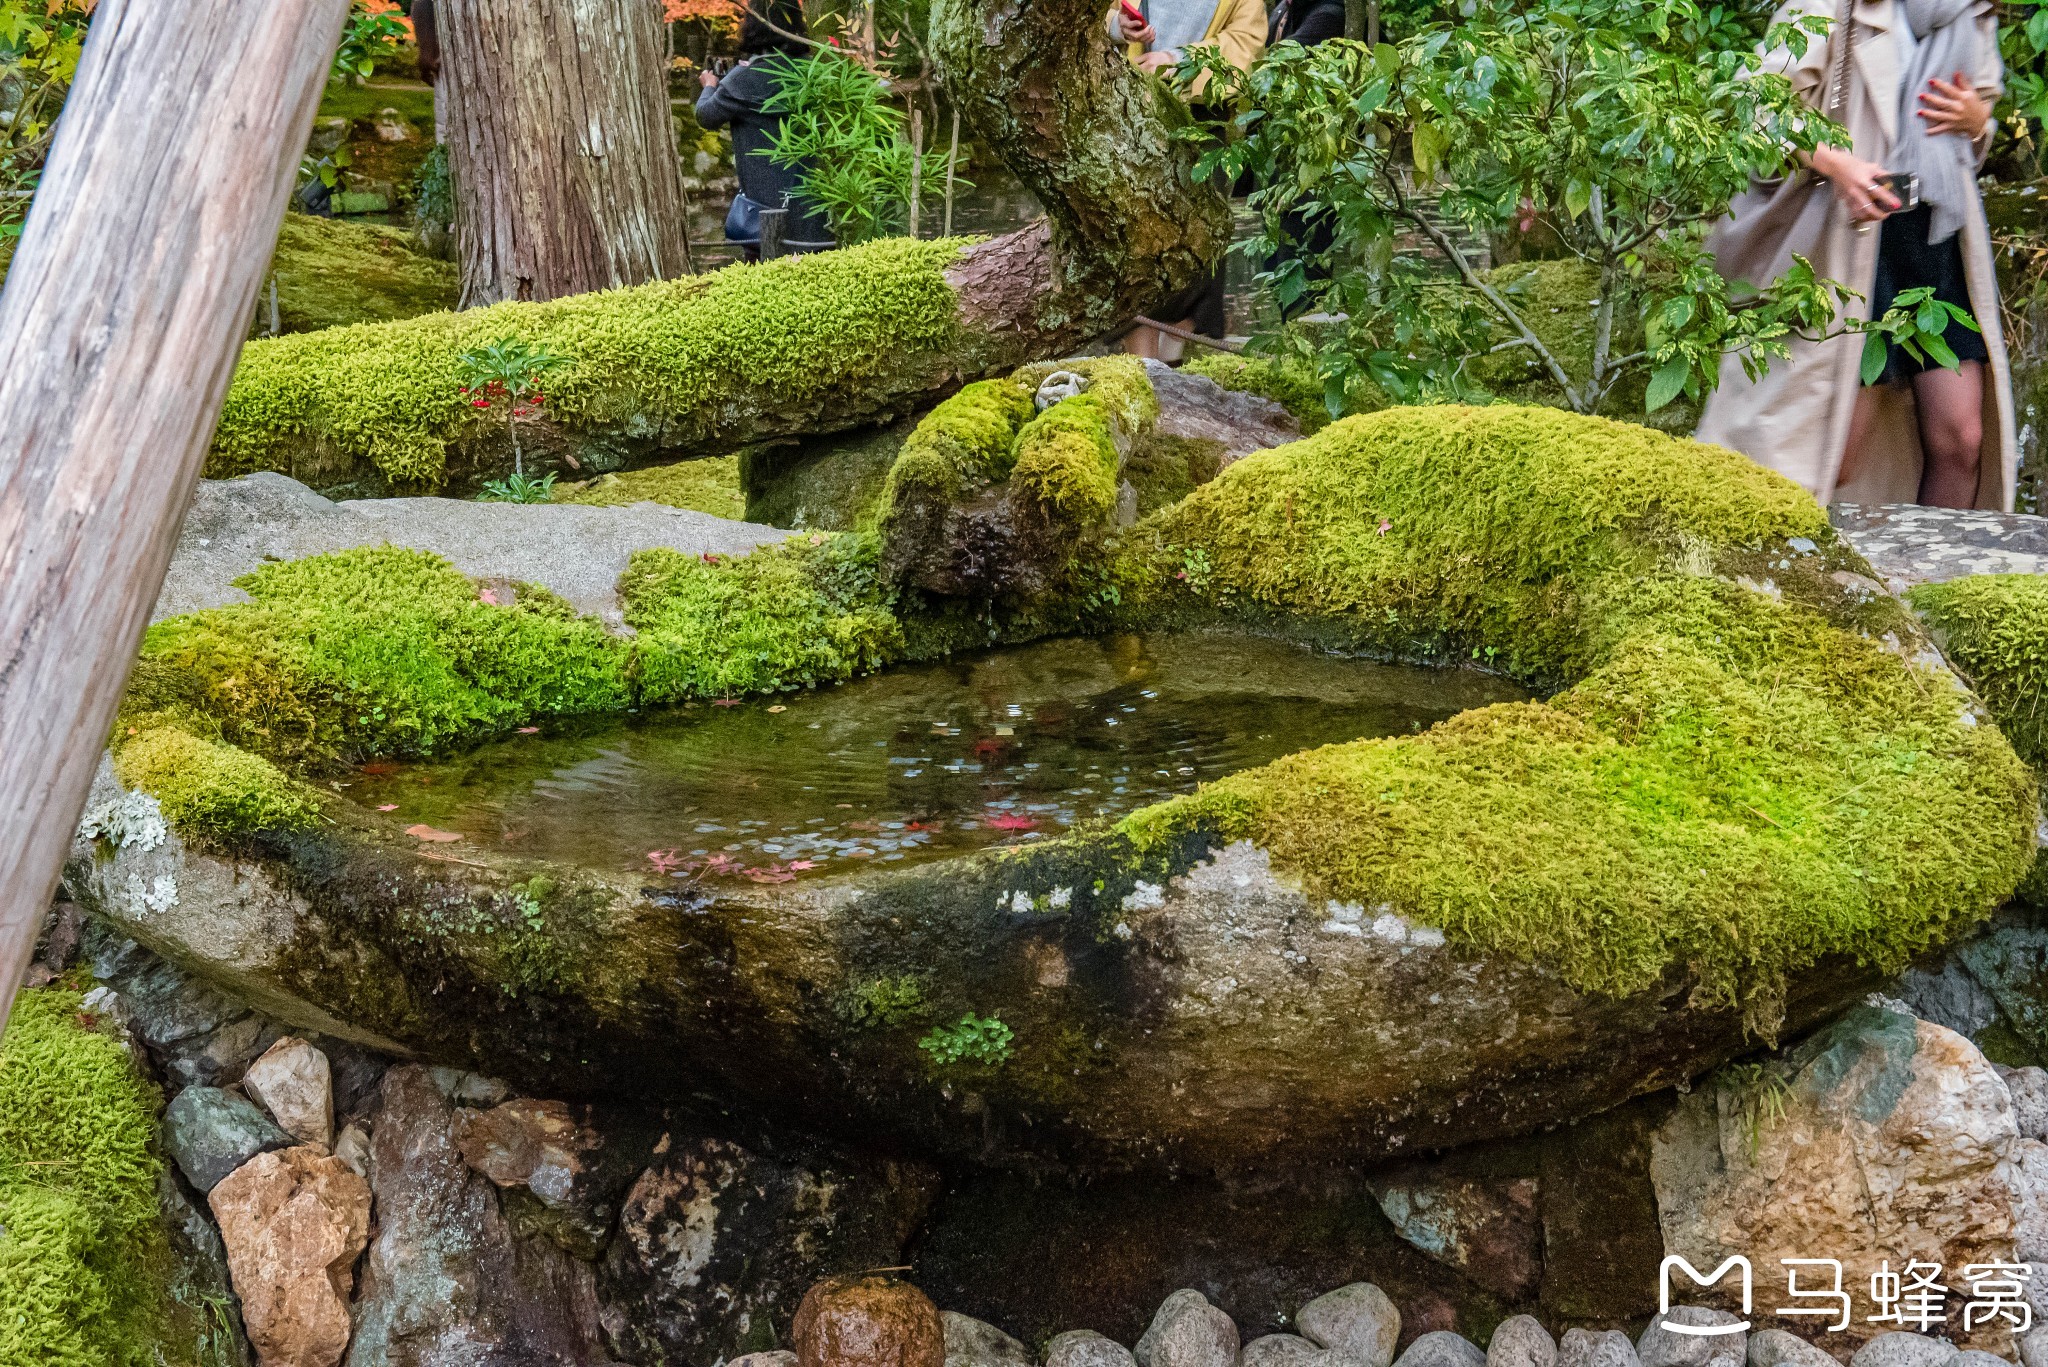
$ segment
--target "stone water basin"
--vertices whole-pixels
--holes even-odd
[[[1415,732],[1471,707],[1528,696],[1509,680],[1472,670],[1437,670],[1335,657],[1282,641],[1214,634],[1158,634],[1050,641],[898,669],[829,689],[713,703],[590,730],[520,736],[447,761],[422,764],[371,763],[348,784],[353,802],[463,837],[462,847],[576,864],[624,876],[785,881],[912,864],[1049,839],[1195,789],[1200,783],[1322,744]]]

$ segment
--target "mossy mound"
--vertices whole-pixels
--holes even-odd
[[[159,1099],[116,1039],[98,1030],[76,991],[51,988],[20,992],[0,1043],[0,1363],[40,1367],[122,1367],[197,1361],[198,1328],[167,1291],[172,1255],[159,1219],[156,1186],[163,1166],[152,1150]]]
[[[734,520],[745,520],[746,500],[740,485],[740,456],[734,455],[673,463],[617,474],[608,474],[591,481],[557,488],[552,501],[595,506],[619,506],[649,501],[671,507],[692,510]]]
[[[1328,747],[1241,774],[1127,820],[1123,829],[1147,849],[1193,829],[1255,841],[1331,899],[1396,907],[1476,951],[1552,965],[1576,988],[1610,994],[1643,992],[1674,967],[1688,970],[1709,999],[1745,999],[1766,1026],[1788,976],[1833,954],[1891,967],[1987,915],[2009,894],[2032,859],[2033,785],[2023,765],[1943,674],[1906,658],[1915,628],[1899,603],[1851,599],[1828,575],[1859,562],[1836,541],[1821,510],[1795,486],[1736,455],[1632,426],[1531,408],[1424,408],[1348,419],[1299,444],[1250,456],[1141,526],[1125,575],[1135,611],[1291,621],[1352,647],[1411,658],[1474,658],[1560,692],[1545,702],[1482,708],[1419,737]]]
[[[1182,365],[1183,371],[1208,377],[1224,388],[1249,393],[1278,403],[1297,419],[1304,433],[1312,436],[1332,421],[1320,386],[1306,368],[1271,357],[1203,351],[1190,356]]]
[[[434,489],[448,480],[451,448],[502,439],[502,424],[473,408],[463,393],[459,357],[468,349],[510,338],[545,347],[567,360],[547,376],[546,412],[530,447],[571,444],[578,438],[680,451],[718,441],[725,425],[759,408],[828,425],[833,404],[864,384],[881,390],[946,363],[956,334],[956,299],[944,276],[961,243],[892,239],[859,247],[543,303],[519,303],[258,341],[246,347],[230,388],[206,469],[216,479],[268,468],[326,488],[370,471],[394,486]]]
[[[142,789],[157,797],[165,819],[183,829],[221,838],[249,831],[292,831],[312,825],[320,811],[317,797],[256,754],[216,741],[202,738],[179,726],[164,724],[117,739],[114,755],[115,772],[125,786]]]
[[[276,280],[281,330],[291,334],[347,325],[401,320],[454,308],[460,288],[455,265],[420,254],[409,234],[396,229],[288,213],[282,226],[271,268]],[[267,327],[267,294],[258,299],[258,326]]]
[[[1972,576],[1913,588],[1906,597],[1936,634],[1951,661],[1977,689],[2019,755],[2038,769],[2048,767],[2048,579],[2026,573]]]

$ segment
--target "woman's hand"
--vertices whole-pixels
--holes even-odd
[[[1175,50],[1170,49],[1162,51],[1149,51],[1139,56],[1136,63],[1141,70],[1156,71],[1176,65],[1179,59],[1179,53]]]
[[[699,75],[700,87],[708,89],[718,85],[718,77],[709,70],[702,70]]]
[[[1958,70],[1951,81],[1930,77],[1927,90],[1919,95],[1920,107],[1915,114],[1926,123],[1930,134],[1960,134],[1974,143],[1982,134],[1991,116],[1991,108]]]
[[[1119,11],[1117,18],[1120,31],[1125,42],[1136,43],[1149,47],[1157,38],[1156,28],[1152,24],[1135,22],[1130,16]]]
[[[1838,147],[1823,145],[1812,151],[1810,162],[1813,170],[1828,182],[1836,198],[1848,212],[1853,221],[1864,223],[1879,221],[1900,207],[1900,202],[1881,181],[1887,172],[1879,164],[1856,157],[1853,153]]]

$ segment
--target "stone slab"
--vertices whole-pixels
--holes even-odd
[[[1861,505],[1837,503],[1829,508],[1830,519],[1840,536],[1868,560],[1889,589],[1896,593],[1920,584],[1942,582],[1971,575],[2001,573],[2048,574],[2048,516],[1946,509],[1907,504]]]

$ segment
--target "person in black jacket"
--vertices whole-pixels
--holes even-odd
[[[739,31],[742,60],[721,80],[707,70],[699,77],[704,89],[695,106],[696,120],[706,131],[730,128],[740,188],[724,226],[727,240],[741,246],[748,260],[759,260],[761,209],[786,208],[782,240],[786,252],[801,253],[829,250],[837,244],[823,214],[796,194],[802,168],[777,166],[767,155],[783,116],[761,109],[774,93],[781,68],[808,53],[803,18],[797,0],[751,0]]]
[[[1312,46],[1325,40],[1343,36],[1345,21],[1345,8],[1343,0],[1279,0],[1269,13],[1268,47],[1287,41],[1293,41],[1305,46]]]

